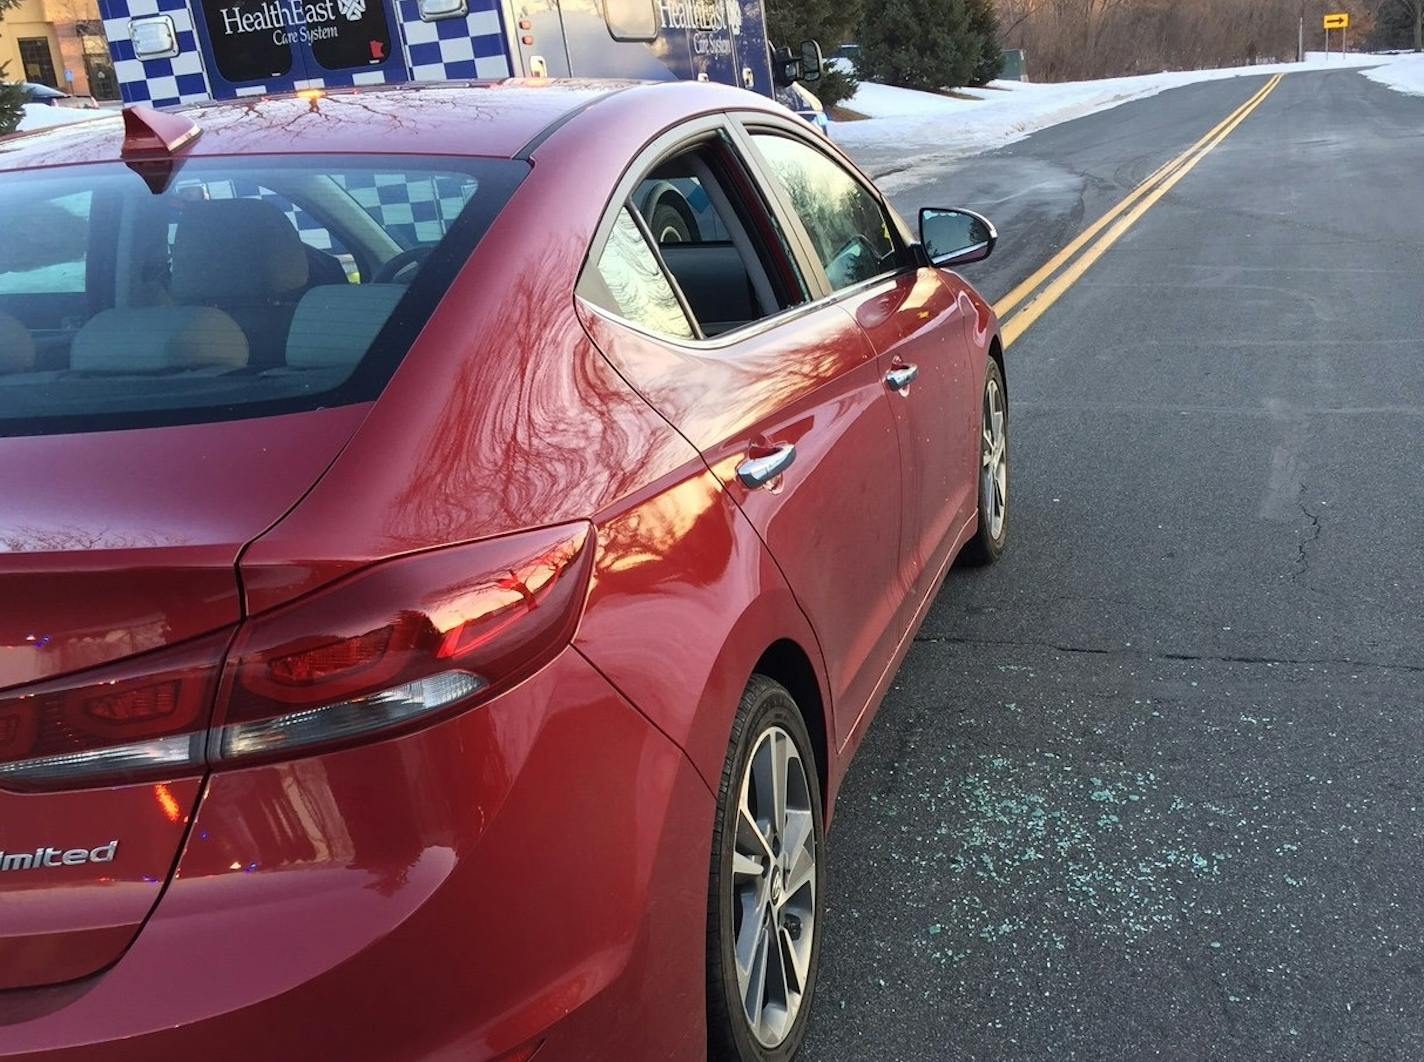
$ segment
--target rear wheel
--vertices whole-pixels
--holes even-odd
[[[741,700],[720,785],[713,842],[708,925],[709,975],[708,1005],[710,1058],[716,1062],[784,1062],[794,1057],[805,1035],[814,991],[820,946],[818,919],[823,880],[824,831],[819,784],[811,742],[798,707],[786,689],[766,677],[753,676]]]
[[[1008,427],[1007,395],[1002,373],[997,362],[991,357],[988,362],[981,409],[980,452],[978,466],[978,493],[979,519],[976,534],[965,546],[964,557],[972,564],[988,564],[998,559],[1007,544],[1009,481]]]
[[[665,200],[656,205],[648,225],[659,244],[680,243],[693,242],[693,237],[689,223],[680,210],[669,202]]]

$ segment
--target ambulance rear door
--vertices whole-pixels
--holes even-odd
[[[369,85],[405,81],[409,77],[400,38],[395,8],[399,0],[190,0],[211,90],[216,98],[265,94],[319,86]]]

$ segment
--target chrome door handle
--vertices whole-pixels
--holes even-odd
[[[890,389],[897,392],[904,391],[918,376],[918,365],[909,365],[899,366],[888,371],[885,376],[885,382]]]
[[[737,466],[737,475],[742,484],[749,489],[755,489],[765,486],[788,469],[793,464],[795,457],[795,444],[783,444],[775,448],[774,452],[762,457],[748,457]]]

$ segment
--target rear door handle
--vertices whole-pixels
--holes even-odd
[[[746,458],[737,467],[737,475],[742,484],[749,489],[757,489],[765,486],[788,469],[795,461],[795,445],[790,443],[777,446],[774,451],[764,456]]]
[[[913,364],[894,367],[885,374],[885,382],[890,389],[897,392],[903,392],[918,376],[918,366]]]

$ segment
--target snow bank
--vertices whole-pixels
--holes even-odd
[[[875,174],[902,170],[916,159],[942,161],[1006,145],[1047,127],[1195,82],[1303,71],[1386,65],[1372,77],[1408,57],[1372,55],[1308,53],[1305,63],[1283,63],[1194,71],[1184,71],[1090,81],[1048,84],[996,81],[985,89],[964,90],[962,99],[865,82],[844,106],[868,116],[868,120],[834,123],[832,136]],[[1424,66],[1417,76],[1424,78]]]
[[[16,131],[28,131],[93,119],[110,113],[103,110],[93,109],[68,108],[31,103],[23,105],[24,114]]]
[[[1419,95],[1424,95],[1424,54],[1406,53],[1388,57],[1392,60],[1386,65],[1363,72],[1364,76],[1403,93]]]

